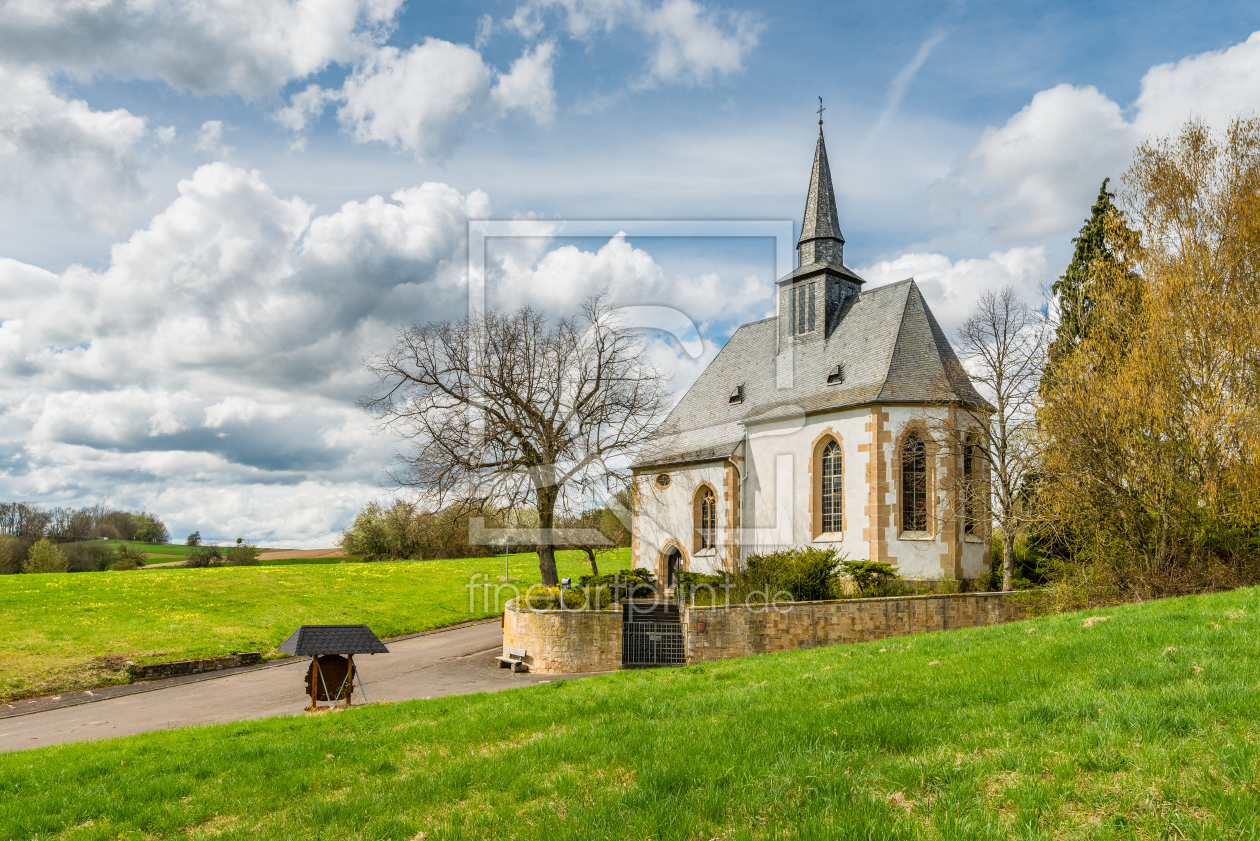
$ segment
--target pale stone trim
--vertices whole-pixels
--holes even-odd
[[[865,431],[871,434],[870,443],[858,445],[858,451],[869,453],[865,475],[868,491],[868,502],[864,509],[867,524],[863,531],[863,541],[869,544],[869,559],[873,561],[883,561],[895,566],[898,560],[889,554],[887,531],[891,526],[892,511],[887,501],[889,486],[888,466],[885,454],[884,445],[892,442],[892,433],[884,427],[889,420],[889,413],[877,405],[871,404],[871,420],[865,426]]]
[[[726,515],[723,566],[729,573],[737,572],[741,557],[740,535],[742,502],[739,492],[739,475],[741,468],[737,468],[734,458],[727,461],[725,475],[725,487],[723,498]]]

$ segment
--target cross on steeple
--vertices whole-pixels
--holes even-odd
[[[821,96],[818,97],[820,106],[817,112],[819,116],[819,122],[820,128],[823,124],[823,120],[822,115],[826,108],[823,105],[823,101]]]

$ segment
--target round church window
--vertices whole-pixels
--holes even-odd
[[[667,473],[662,473],[657,475],[655,481],[657,486],[663,489],[668,487],[671,483],[671,476]]]

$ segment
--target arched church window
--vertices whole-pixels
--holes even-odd
[[[841,448],[837,441],[832,440],[824,448],[821,458],[821,476],[822,480],[821,495],[822,530],[824,533],[842,532],[842,493],[843,477]]]
[[[977,535],[980,516],[980,512],[977,505],[979,498],[977,483],[976,445],[970,439],[963,446],[963,492],[962,496],[964,535]]]
[[[697,508],[698,519],[697,528],[699,539],[699,550],[716,548],[716,499],[713,491],[707,487],[700,490],[700,499]]]
[[[902,531],[917,532],[927,531],[928,526],[927,515],[927,456],[925,444],[916,436],[910,436],[903,446],[901,457],[901,486]]]

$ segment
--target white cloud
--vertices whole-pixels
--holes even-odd
[[[367,57],[335,92],[312,86],[292,98],[291,105],[274,116],[293,131],[302,132],[330,100],[343,102],[338,111],[338,119],[357,142],[380,142],[412,152],[420,160],[443,156],[459,142],[461,126],[489,123],[503,118],[509,111],[520,110],[542,125],[554,119],[555,99],[553,65],[556,49],[551,41],[528,47],[505,74],[492,70],[477,51],[466,45],[430,38],[405,50],[384,46]]]
[[[175,126],[161,126],[154,130],[155,137],[160,143],[168,144],[174,141],[177,135],[177,130]]]
[[[528,50],[511,65],[510,72],[499,77],[490,93],[491,99],[504,111],[519,109],[527,113],[539,124],[550,124],[554,118],[556,109],[553,66],[556,48],[554,42],[542,42]]]
[[[222,141],[224,130],[224,124],[218,120],[212,120],[202,123],[194,148],[200,151],[207,151],[221,156],[225,156],[234,150],[230,147],[222,145]]]
[[[642,84],[673,82],[706,84],[716,78],[742,70],[745,57],[757,44],[762,27],[760,19],[751,13],[721,12],[688,0],[663,0],[658,6],[638,0],[525,0],[517,8],[508,24],[530,39],[544,31],[546,12],[555,10],[562,16],[564,28],[572,38],[588,41],[600,32],[607,34],[622,25],[641,31],[651,41],[651,52]]]
[[[404,51],[391,47],[383,48],[346,80],[340,94],[346,103],[339,109],[338,118],[359,142],[377,141],[408,149],[421,159],[442,155],[458,141],[458,125],[463,118],[484,119],[489,116],[486,99],[493,75],[478,53],[470,47],[431,38]]]
[[[330,531],[380,490],[378,482],[393,445],[368,433],[366,419],[352,401],[367,386],[358,361],[387,343],[394,325],[459,314],[463,307],[467,220],[490,212],[484,193],[461,194],[446,185],[428,184],[355,203],[318,217],[302,199],[277,197],[257,173],[214,162],[179,184],[179,196],[146,227],[112,249],[110,264],[99,272],[76,265],[59,274],[0,258],[0,370],[9,386],[0,397],[0,474],[11,496],[87,502],[102,500],[162,511],[176,529],[226,530],[272,542],[327,542]]]
[[[1142,79],[1140,93],[1134,104],[1138,111],[1133,123],[1142,134],[1167,134],[1177,131],[1191,113],[1218,127],[1223,127],[1233,115],[1260,112],[1260,32],[1255,32],[1244,42],[1223,50],[1207,52],[1185,58],[1178,62],[1153,66]]]
[[[1032,238],[1063,237],[1078,229],[1104,177],[1117,178],[1128,165],[1133,148],[1146,137],[1175,133],[1186,120],[1196,116],[1221,129],[1232,116],[1260,111],[1260,31],[1240,44],[1151,68],[1142,79],[1140,95],[1127,110],[1092,86],[1077,87],[1065,84],[1036,93],[1029,104],[999,128],[989,128],[952,173],[932,188],[938,209],[954,220],[979,217],[999,242],[1008,243]]]
[[[1035,308],[1043,306],[1042,287],[1048,271],[1046,250],[1043,246],[1031,247],[1017,247],[989,254],[987,258],[951,260],[943,254],[926,252],[905,254],[893,260],[883,261],[857,269],[870,288],[914,277],[939,324],[951,339],[959,326],[969,317],[981,292],[1012,286],[1024,301]]]
[[[275,0],[261,3],[250,0],[200,0],[194,3],[164,0],[18,0],[0,5],[0,52],[9,63],[76,71],[86,75],[100,70],[121,78],[159,79],[176,88],[203,94],[235,93],[250,99],[275,92],[292,80],[305,78],[333,63],[352,63],[388,33],[402,0]]]
[[[304,134],[310,125],[320,117],[328,103],[337,99],[337,92],[321,88],[315,84],[310,84],[307,88],[291,97],[289,106],[278,111],[272,115],[274,119],[287,129],[299,135],[296,145],[300,148],[304,145]]]
[[[593,252],[573,245],[554,246],[551,236],[564,234],[562,224],[539,225],[552,228],[545,236],[506,237],[488,256],[487,285],[491,307],[511,308],[525,302],[548,312],[570,312],[577,301],[606,289],[611,303],[675,308],[697,325],[731,326],[758,318],[774,306],[774,284],[763,276],[726,277],[713,270],[696,275],[668,274],[649,252],[628,242],[623,233],[611,238]]]
[[[1095,88],[1061,85],[1035,94],[1031,102],[999,129],[988,128],[969,152],[965,164],[949,178],[950,197],[966,196],[965,210],[986,221],[1000,243],[1057,235],[1078,227],[1104,177],[1117,177],[1126,165],[1138,135],[1133,125],[1125,120],[1118,105]]]
[[[84,101],[61,98],[41,74],[0,65],[0,149],[0,192],[21,199],[49,199],[74,209],[101,230],[114,227],[142,196],[134,147],[145,132],[145,120],[119,108],[110,112],[94,111]]]
[[[481,50],[488,44],[492,36],[494,28],[494,21],[491,15],[487,14],[483,14],[479,19],[473,44],[474,48]]]
[[[640,19],[642,28],[654,38],[655,42],[649,75],[654,81],[708,83],[716,76],[725,76],[743,69],[743,59],[757,44],[761,26],[755,17],[746,13],[719,14],[689,0],[666,0],[655,9],[644,8]]]

